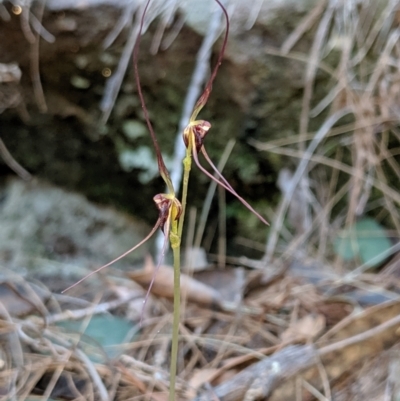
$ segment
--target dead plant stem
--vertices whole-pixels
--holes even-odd
[[[47,325],[53,324],[61,321],[71,319],[78,320],[91,315],[100,314],[117,308],[129,302],[138,297],[139,295],[135,294],[123,298],[99,304],[85,308],[77,310],[67,310],[61,313],[56,314],[49,316],[46,320]]]
[[[378,335],[392,327],[400,324],[400,314],[379,325],[371,329],[365,331],[361,333],[345,339],[338,341],[334,343],[321,348],[317,351],[319,356],[323,356],[336,351],[340,350],[344,348],[355,344],[360,343],[373,337]]]
[[[1,138],[0,139],[0,155],[3,159],[6,164],[22,179],[26,181],[30,181],[32,179],[32,175],[19,164],[13,157],[5,145]]]
[[[337,121],[351,112],[351,108],[346,107],[334,113],[330,118],[329,117],[319,130],[304,153],[303,157],[301,160],[293,177],[293,183],[290,189],[285,195],[279,207],[271,232],[269,239],[267,243],[266,252],[264,259],[269,260],[271,259],[278,241],[279,233],[283,224],[284,217],[293,195],[297,185],[305,172],[310,161],[317,147],[329,132],[332,127]]]
[[[40,35],[40,29],[34,37],[33,34],[30,30],[33,37],[30,47],[30,70],[34,93],[39,109],[41,113],[46,113],[48,109],[44,95],[42,83],[40,77],[39,57]],[[43,0],[39,2],[38,15],[38,19],[40,23],[44,12],[45,6],[45,1]]]

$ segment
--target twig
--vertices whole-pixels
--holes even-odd
[[[339,350],[354,344],[360,343],[366,340],[370,339],[395,326],[400,324],[400,315],[398,315],[379,325],[354,336],[350,337],[324,347],[320,348],[318,352],[319,356],[323,356],[328,354]]]
[[[42,83],[40,78],[39,53],[39,47],[40,43],[41,31],[40,30],[34,35],[32,34],[34,38],[34,42],[30,42],[30,71],[34,94],[39,108],[40,112],[44,113],[48,110],[44,94],[43,89]],[[45,0],[41,0],[39,3],[38,16],[35,22],[38,22],[39,24],[44,12],[45,6]]]
[[[117,69],[113,75],[107,80],[103,97],[100,104],[100,108],[102,112],[102,121],[105,125],[109,117],[119,92],[136,42],[139,29],[141,12],[137,12],[137,19],[132,26],[126,43],[124,47],[122,55],[119,61]],[[152,21],[165,9],[168,11],[170,3],[166,1],[159,1],[158,6],[162,8],[151,13],[148,13],[144,22],[143,32],[145,32]],[[122,26],[127,23],[127,19],[123,17],[119,21],[118,26],[106,39],[103,46],[106,48],[114,41]],[[131,15],[138,9],[131,5],[127,12]],[[146,3],[142,1],[142,8]]]
[[[16,161],[8,150],[1,138],[0,139],[0,155],[3,159],[6,164],[22,179],[26,181],[28,181],[32,180],[32,175],[26,170]]]
[[[54,43],[56,39],[54,35],[52,35],[49,31],[45,29],[40,20],[32,13],[30,13],[30,21],[33,27],[37,34],[49,43]]]
[[[400,314],[375,327],[361,333],[318,349],[311,345],[297,346],[289,346],[277,352],[273,355],[258,362],[243,370],[232,378],[215,388],[216,395],[225,401],[233,401],[244,400],[249,401],[267,398],[280,384],[298,374],[304,370],[319,364],[321,357],[331,354],[353,345],[361,343],[381,334],[385,331],[395,326],[400,324]],[[202,395],[192,401],[204,401],[207,399]]]
[[[119,61],[117,69],[113,75],[107,80],[104,91],[104,94],[100,104],[100,108],[102,112],[102,123],[105,124],[110,116],[111,112],[117,97],[132,53],[136,40],[139,28],[136,23],[131,29],[128,40],[124,47],[122,55]]]
[[[88,316],[104,313],[111,310],[115,309],[137,298],[138,296],[137,294],[127,297],[107,302],[88,307],[83,309],[73,310],[74,311],[68,310],[58,314],[52,315],[46,318],[46,322],[48,325],[53,324],[60,321],[67,320],[78,320]]]
[[[276,245],[278,240],[280,230],[283,223],[284,217],[292,197],[296,188],[307,168],[309,162],[313,154],[320,143],[325,137],[334,124],[340,119],[346,115],[352,112],[351,108],[347,107],[338,111],[326,120],[313,139],[304,153],[304,155],[297,168],[292,180],[292,187],[286,192],[277,212],[276,216],[266,248],[266,252],[264,258],[267,261],[271,260]]]
[[[308,367],[312,367],[317,361],[318,352],[315,347],[308,345],[306,346],[289,346],[269,357],[243,370],[232,378],[214,389],[217,396],[224,401],[236,401],[241,400],[252,401],[268,397],[276,387],[288,378],[292,377],[300,371]],[[209,399],[203,396],[199,396],[192,401],[205,401]]]
[[[125,27],[131,21],[134,14],[139,6],[139,2],[129,2],[126,6],[122,12],[120,17],[118,21],[115,25],[112,30],[103,41],[103,49],[105,50],[109,48],[114,42]]]
[[[281,50],[282,54],[287,55],[293,47],[304,34],[308,30],[309,30],[316,20],[322,13],[326,5],[326,0],[317,3],[317,4],[304,18],[297,26],[295,29],[288,37],[281,46]]]
[[[221,268],[225,267],[226,263],[226,247],[227,249],[226,240],[226,193],[224,189],[219,186],[218,189],[219,209],[218,216],[219,214],[218,225],[218,267]]]
[[[352,167],[344,163],[336,161],[322,155],[314,155],[309,159],[315,163],[319,163],[336,168],[352,176],[354,172]],[[400,194],[384,182],[374,179],[373,183],[374,187],[381,191],[386,195],[391,197],[396,204],[400,204]],[[303,160],[303,152],[296,151],[292,149],[286,148],[278,149],[280,148],[275,148],[271,150],[274,153],[289,156],[296,157]],[[262,146],[258,149],[265,150]],[[365,176],[363,179],[366,180]],[[254,143],[256,141],[251,141]],[[268,146],[265,147],[268,149]]]
[[[330,400],[332,399],[330,383],[329,382],[329,378],[326,370],[321,361],[320,359],[317,364],[317,368],[322,382],[322,386],[324,390],[325,395],[328,400]]]
[[[321,50],[326,36],[328,32],[329,25],[333,16],[334,7],[330,4],[327,8],[318,27],[312,47],[307,66],[305,77],[305,86],[302,103],[302,109],[300,119],[300,129],[299,133],[300,145],[300,149],[303,150],[305,146],[304,137],[307,133],[309,116],[310,105],[313,89],[313,85],[317,69],[318,63],[321,57]]]
[[[165,30],[169,24],[173,21],[174,17],[177,13],[178,4],[176,0],[174,0],[167,9],[158,25],[156,32],[154,35],[152,43],[150,49],[150,54],[155,54],[158,52]]]
[[[303,379],[302,378],[302,383],[303,387],[311,393],[314,397],[320,401],[330,401],[329,399],[322,394],[313,386]]]
[[[85,353],[78,349],[75,349],[74,352],[75,356],[83,362],[87,369],[89,374],[98,390],[101,401],[109,401],[109,397],[105,386],[103,382],[92,361],[88,357]],[[67,341],[57,336],[49,330],[45,328],[43,334],[57,341],[63,348],[63,350],[71,348],[71,344]],[[54,347],[58,348],[61,346],[54,344]]]
[[[10,325],[10,329],[9,333],[4,337],[8,338],[10,350],[12,350],[11,355],[13,363],[17,368],[22,368],[24,365],[24,361],[23,350],[18,334],[18,330],[15,329],[14,322],[8,311],[1,301],[0,304],[0,314],[6,322]]]
[[[245,28],[246,30],[250,30],[254,25],[255,24],[261,10],[264,0],[256,0],[253,4],[250,11],[250,14],[245,24]]]

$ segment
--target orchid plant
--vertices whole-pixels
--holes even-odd
[[[226,28],[222,46],[215,66],[202,94],[196,103],[188,124],[183,133],[183,138],[186,148],[186,154],[183,161],[184,169],[181,202],[177,197],[170,176],[163,159],[162,155],[149,115],[141,87],[138,65],[138,57],[141,37],[145,16],[151,0],[147,0],[141,19],[139,31],[133,53],[133,61],[136,84],[144,115],[153,144],[157,160],[159,172],[166,185],[168,192],[155,195],[153,199],[159,211],[158,219],[149,234],[139,243],[110,262],[93,271],[70,287],[65,291],[80,283],[88,277],[113,264],[138,248],[151,238],[157,230],[161,229],[165,237],[162,254],[159,260],[144,301],[146,302],[159,267],[169,242],[173,251],[174,265],[174,307],[170,374],[170,386],[169,401],[175,401],[175,388],[177,361],[180,314],[180,250],[188,189],[189,177],[193,159],[200,170],[219,185],[232,194],[248,209],[260,219],[264,224],[268,225],[267,221],[244,200],[233,188],[217,169],[209,157],[204,144],[205,138],[212,125],[206,120],[197,120],[198,115],[207,102],[212,90],[212,85],[216,77],[223,58],[227,43],[229,31],[229,17],[225,8],[219,0],[215,0],[223,12],[226,24]],[[205,160],[216,174],[215,176],[202,166],[198,157],[201,152]]]

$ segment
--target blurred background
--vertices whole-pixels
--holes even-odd
[[[182,323],[187,330],[180,371],[182,399],[193,399],[202,385],[223,383],[221,362],[257,349],[263,356],[276,352],[270,347],[314,342],[319,349],[388,321],[398,315],[400,205],[399,98],[400,89],[399,0],[225,0],[231,26],[226,51],[210,97],[199,117],[213,125],[204,142],[208,153],[235,190],[272,224],[267,228],[232,195],[211,187],[209,178],[192,167],[184,241],[186,274],[197,284],[185,284],[189,305]],[[162,400],[167,387],[168,335],[171,291],[156,288],[143,312],[141,303],[155,266],[147,255],[158,256],[154,238],[109,270],[62,296],[61,291],[89,272],[125,252],[148,234],[158,215],[151,198],[164,190],[133,76],[132,52],[144,6],[144,0],[0,0],[0,305],[0,313],[4,327],[3,368],[6,373],[0,394],[8,399],[34,394],[59,399],[132,399],[130,394]],[[179,177],[175,157],[190,93],[196,90],[192,74],[200,68],[200,90],[217,60],[226,24],[214,0],[153,0],[145,17],[138,66],[148,110],[168,168]],[[287,387],[271,399],[391,399],[399,394],[397,351],[385,355],[384,350],[396,345],[395,337],[373,337],[378,346],[344,355],[339,365],[331,359],[324,360],[326,372],[304,379],[320,396],[302,382]],[[378,378],[355,389],[344,381],[332,389],[334,381],[349,373],[355,364]],[[112,309],[115,322],[88,320],[80,325],[68,320],[67,309],[78,319]],[[123,347],[117,351],[96,352],[81,346],[83,333],[101,348]],[[119,337],[107,344],[109,334],[93,335],[115,323]],[[191,335],[225,341],[226,349],[209,342],[197,343]],[[18,374],[27,361],[33,366],[43,360],[41,374],[31,369]],[[232,377],[250,363],[248,359],[230,371]],[[170,275],[167,256],[162,280],[169,282]],[[137,322],[142,313],[150,323],[139,329]],[[380,364],[385,367],[386,379],[373,370]],[[333,329],[344,319],[352,329]],[[374,366],[365,368],[363,360],[374,357]],[[245,316],[242,329],[238,323],[238,312]],[[366,374],[357,369],[353,382]],[[46,317],[50,323],[45,334],[42,324]],[[137,345],[150,337],[155,343]],[[207,51],[201,57],[197,56],[203,45]],[[217,397],[228,397],[220,388]],[[364,312],[357,322],[354,313]],[[92,305],[104,305],[95,312]]]

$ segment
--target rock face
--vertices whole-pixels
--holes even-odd
[[[61,186],[78,191],[97,202],[113,205],[153,222],[156,212],[150,200],[163,187],[159,179],[155,179],[154,158],[134,84],[130,65],[107,125],[102,122],[100,109],[107,81],[114,76],[126,42],[132,15],[138,5],[137,1],[101,1],[55,0],[47,2],[43,17],[42,39],[39,48],[32,42],[39,24],[26,10],[0,2],[0,63],[17,65],[22,73],[22,78],[11,83],[0,83],[1,119],[1,137],[14,158],[33,174]],[[283,162],[277,158],[268,158],[249,145],[248,139],[268,139],[297,133],[305,62],[270,55],[269,47],[279,48],[287,36],[316,1],[257,2],[252,7],[238,0],[230,2],[232,17],[232,30],[226,55],[207,106],[201,116],[212,123],[212,132],[207,139],[208,153],[217,162],[229,138],[235,138],[237,143],[225,171],[233,186],[254,205],[263,208],[273,200],[277,172]],[[149,110],[160,144],[167,159],[172,153],[175,135],[185,95],[194,66],[196,56],[208,17],[214,6],[213,2],[182,2],[170,28],[166,29],[160,51],[154,55],[148,51],[154,47],[160,25],[170,10],[165,2],[155,1],[154,13],[161,15],[158,23],[152,24],[142,40],[139,68]],[[192,205],[201,207],[207,187],[207,179],[196,172],[191,180],[194,189],[189,199]],[[246,216],[240,227],[253,232],[255,222],[228,197],[228,217]],[[182,20],[188,21],[167,49],[162,48],[171,38]],[[0,164],[0,173],[3,177],[11,172],[7,166]],[[34,15],[40,15],[40,5],[33,3],[31,10]],[[299,49],[307,50],[310,43],[304,40],[298,44]],[[195,4],[204,6],[196,13]],[[40,92],[39,77],[44,95]],[[257,4],[262,4],[258,14]]]
[[[146,225],[112,209],[93,205],[80,195],[71,193],[44,183],[32,182],[27,184],[20,180],[12,180],[3,187],[0,194],[0,218],[1,222],[0,235],[0,265],[18,273],[45,276],[56,274],[59,277],[82,277],[88,269],[99,267],[115,258],[138,243],[151,230]],[[134,263],[143,257],[150,245],[146,244],[120,262],[115,263],[116,267],[132,269]]]

